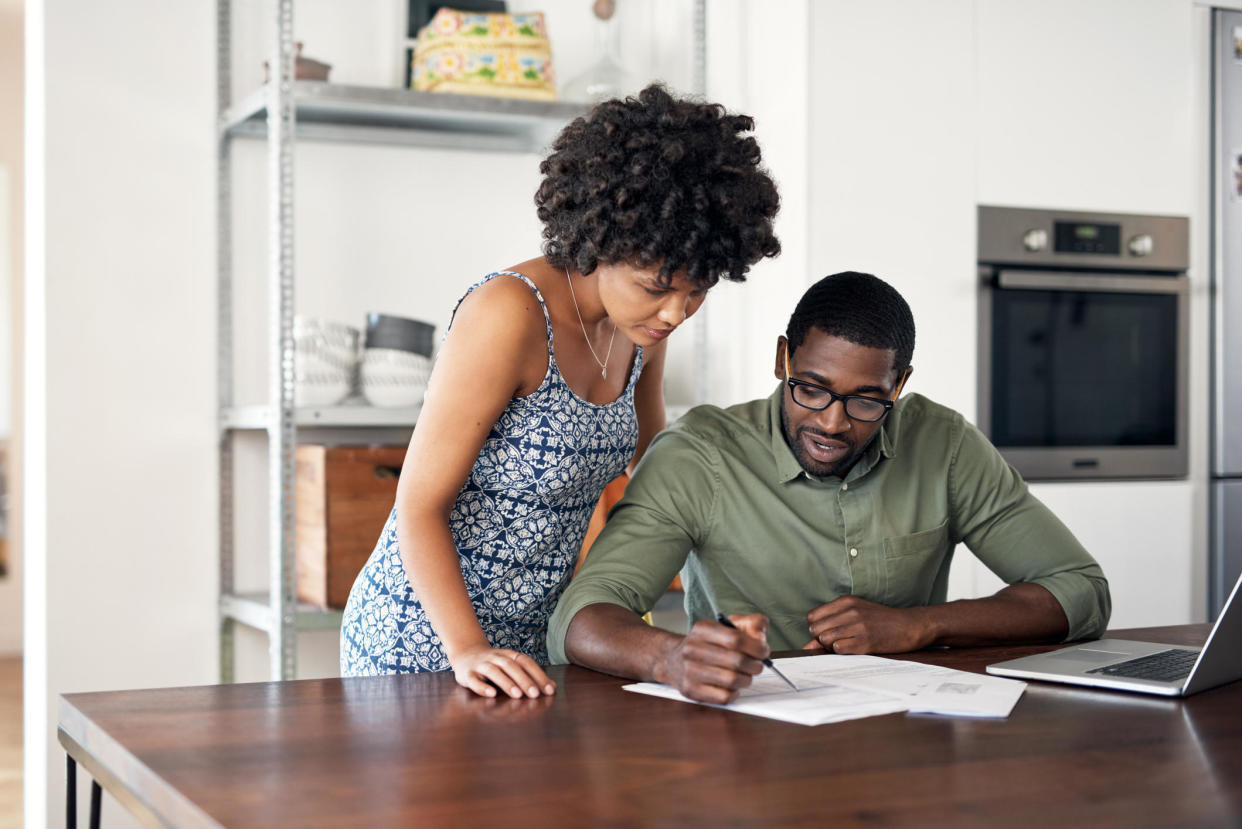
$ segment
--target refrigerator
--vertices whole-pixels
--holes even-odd
[[[1212,396],[1210,482],[1209,610],[1214,620],[1242,570],[1242,11],[1213,11],[1213,193],[1212,334]]]

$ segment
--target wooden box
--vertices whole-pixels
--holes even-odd
[[[317,445],[301,445],[296,448],[296,582],[298,599],[325,608],[343,608],[355,579],[373,550],[394,503],[400,470],[406,451],[405,447],[328,447]]]

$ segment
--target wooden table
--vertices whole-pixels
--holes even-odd
[[[1032,682],[1008,719],[996,721],[896,714],[810,728],[620,691],[623,681],[573,666],[550,670],[560,689],[553,699],[512,701],[475,698],[444,675],[321,680],[66,695],[61,702],[59,739],[71,756],[143,820],[181,826],[451,825],[536,826],[711,826],[757,824],[971,826],[1026,824],[1113,826],[1242,825],[1242,681],[1181,700]],[[919,652],[907,658],[968,670],[1049,648],[1011,647]],[[1209,627],[1194,626],[1109,632],[1111,636],[1200,645]]]

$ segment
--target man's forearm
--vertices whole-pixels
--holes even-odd
[[[1059,601],[1046,589],[1034,583],[1018,583],[1006,587],[987,598],[955,601],[922,609],[931,634],[931,645],[970,646],[1015,642],[1060,641],[1068,634],[1068,621]]]
[[[598,603],[586,606],[575,614],[569,625],[565,640],[565,655],[574,663],[609,674],[646,681],[667,681],[661,668],[667,655],[684,637],[650,626],[628,609],[612,604]]]

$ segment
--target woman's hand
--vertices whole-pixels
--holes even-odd
[[[483,697],[496,697],[497,689],[513,698],[538,697],[542,694],[551,695],[555,693],[555,685],[537,663],[527,655],[511,650],[482,646],[471,648],[457,655],[451,660],[455,678],[458,684]]]

